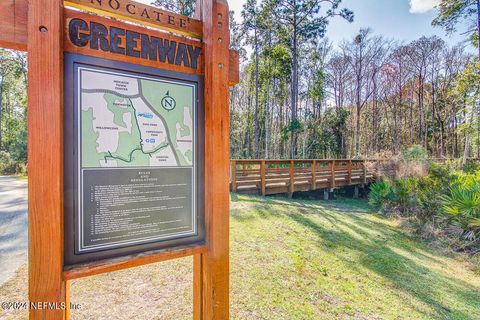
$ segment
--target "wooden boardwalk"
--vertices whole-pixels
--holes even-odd
[[[341,187],[350,186],[364,186],[371,183],[375,180],[374,170],[368,169],[365,160],[231,160],[231,172],[230,191],[240,193],[265,195],[286,193],[291,197],[293,193],[298,191],[325,190],[330,190]]]

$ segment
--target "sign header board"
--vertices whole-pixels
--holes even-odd
[[[70,20],[68,27],[68,33],[70,42],[78,47],[83,47],[88,46],[93,50],[99,50],[132,57],[146,59],[197,70],[199,58],[202,52],[202,48],[193,44],[179,43],[175,41],[152,36],[151,37],[147,34],[113,26],[107,27],[100,23],[92,21],[88,24],[84,19],[75,18]]]
[[[189,74],[203,74],[204,64],[203,43],[197,40],[190,38],[126,23],[69,9],[65,9],[65,30],[64,43],[65,51],[89,56],[141,65]]]

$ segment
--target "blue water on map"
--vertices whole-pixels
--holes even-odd
[[[153,114],[149,113],[145,113],[147,112],[143,113],[138,113],[138,116],[141,117],[151,119],[153,118]]]

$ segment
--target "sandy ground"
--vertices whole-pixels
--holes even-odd
[[[13,177],[0,176],[0,286],[13,276],[18,268],[27,261],[28,240],[27,219],[27,181],[18,179]]]

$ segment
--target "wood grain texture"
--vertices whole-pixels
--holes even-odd
[[[71,19],[76,18],[82,19],[88,23],[92,21],[105,25],[107,28],[111,26],[129,30],[172,41],[180,42],[189,45],[193,45],[198,47],[202,47],[202,44],[198,41],[188,38],[179,36],[175,36],[168,33],[162,32],[140,27],[130,24],[105,18],[90,14],[80,12],[69,9],[65,9],[65,28],[64,47],[66,52],[86,55],[100,58],[125,62],[168,70],[192,74],[202,74],[204,69],[203,65],[204,55],[201,53],[198,63],[198,68],[195,70],[182,66],[178,66],[162,62],[128,56],[124,54],[116,54],[109,51],[95,50],[90,48],[90,46],[79,47],[74,45],[69,39],[68,34],[68,25]]]
[[[203,307],[202,301],[203,289],[203,273],[202,268],[203,264],[203,260],[206,256],[203,254],[195,254],[193,260],[193,299],[194,303],[193,308],[193,320],[201,320],[203,315],[202,307]]]
[[[196,303],[201,303],[201,319],[229,319],[229,170],[229,63],[229,14],[227,1],[211,0],[203,0],[202,7],[202,16],[204,24],[205,80],[205,193],[205,215],[208,252],[202,256],[201,262],[202,282],[202,292],[201,301]]]
[[[11,49],[26,51],[28,38],[27,34],[28,12],[28,0],[0,0],[0,47]]]
[[[196,38],[202,38],[202,23],[201,21],[167,11],[138,2],[125,0],[66,0],[65,5],[113,17],[117,19],[127,20],[149,26],[163,29],[169,31]]]
[[[29,77],[28,98],[28,160],[29,182],[28,186],[29,204],[28,228],[29,232],[29,301],[36,302],[66,303],[66,282],[62,279],[64,234],[63,189],[63,54],[62,46],[63,26],[63,9],[61,0],[30,0],[28,20]],[[52,309],[29,309],[30,319],[65,319],[65,310]]]
[[[63,272],[63,278],[66,280],[70,280],[94,275],[109,272],[125,269],[148,264],[196,255],[206,252],[207,247],[203,245],[196,245],[192,246],[185,246],[185,247],[173,250],[164,250],[145,252],[138,254],[117,258],[98,261],[91,263],[83,264],[70,267]]]

